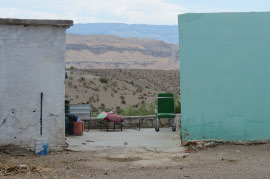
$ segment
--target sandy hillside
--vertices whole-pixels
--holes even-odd
[[[93,112],[96,113],[106,110],[112,110],[116,111],[120,109],[125,109],[132,105],[136,107],[143,101],[148,104],[152,102],[156,99],[157,93],[162,92],[168,92],[179,93],[179,71],[168,70],[146,70],[124,69],[101,69],[99,70],[91,69],[89,70],[71,70],[71,76],[66,81],[66,99],[70,100],[71,104],[75,104],[90,103],[93,108]]]

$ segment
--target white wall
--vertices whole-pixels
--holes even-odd
[[[55,148],[63,146],[65,142],[64,137],[64,112],[65,88],[64,84],[65,74],[65,46],[66,40],[64,27],[48,26],[0,25],[0,146],[9,145],[14,145],[22,147],[33,147],[34,138],[40,137],[40,93],[44,92],[43,113],[43,137],[49,139],[50,148]]]

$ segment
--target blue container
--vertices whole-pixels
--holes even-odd
[[[48,140],[46,139],[41,138],[37,138],[35,139],[34,140],[34,149],[35,155],[40,156],[47,156],[49,153],[49,149]]]

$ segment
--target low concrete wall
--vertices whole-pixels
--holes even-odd
[[[136,128],[134,129],[145,128],[155,128],[156,122],[156,116],[154,115],[151,115],[147,116],[127,116],[126,115],[125,120],[123,123],[123,128],[125,129]],[[106,121],[97,119],[98,118],[91,118],[89,119],[83,119],[84,122],[85,120],[85,128],[86,130],[91,129],[100,129],[100,121],[102,121],[102,128],[104,128],[105,129],[107,124]],[[160,121],[160,125],[161,129],[163,127],[169,126],[170,122],[170,120],[168,119],[161,119]],[[181,115],[177,114],[174,119],[176,124],[177,131],[180,131],[180,116]],[[114,124],[113,123],[109,123],[110,130],[111,129],[112,129]],[[120,126],[120,125],[116,125],[116,129],[121,127]]]

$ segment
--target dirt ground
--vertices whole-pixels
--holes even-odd
[[[48,157],[35,157],[31,152],[21,151],[13,153],[11,152],[0,152],[0,166],[11,166],[20,165],[35,166],[39,172],[35,172],[27,174],[21,173],[14,176],[0,176],[2,178],[118,178],[198,178],[270,178],[270,144],[262,144],[260,145],[222,145],[202,150],[195,153],[188,153],[178,152],[170,153],[157,151],[142,147],[137,148],[131,147],[105,147],[96,148],[90,151],[71,152],[73,151],[52,152]]]

